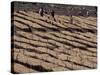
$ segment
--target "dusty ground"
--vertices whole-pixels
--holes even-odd
[[[93,69],[97,67],[97,50],[96,52],[97,46],[97,29],[96,18],[94,17],[90,17],[74,16],[74,23],[72,24],[69,23],[69,18],[68,16],[60,15],[61,16],[57,15],[55,16],[56,20],[55,22],[49,15],[45,15],[44,17],[39,16],[39,14],[32,12],[28,12],[20,11],[18,12],[14,12],[12,20],[12,28],[14,25],[14,35],[12,35],[12,46],[14,46],[14,48],[12,48],[12,72],[15,73],[20,73],[39,72],[44,72],[57,71],[74,70],[89,69]]]

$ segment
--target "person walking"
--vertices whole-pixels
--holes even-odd
[[[43,8],[40,8],[39,11],[39,15],[41,16],[45,15],[44,14]]]

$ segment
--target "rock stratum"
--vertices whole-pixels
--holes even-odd
[[[92,16],[87,17],[77,16],[73,16],[73,24],[71,24],[69,23],[70,19],[69,16],[59,15],[55,15],[55,17],[56,21],[54,21],[50,15],[47,15],[47,14],[42,17],[37,13],[29,11],[30,12],[22,11],[17,11],[12,14],[11,19],[12,34],[11,37],[12,37],[11,42],[12,47],[11,52],[12,73],[23,73],[42,72],[60,71],[75,70],[80,70],[93,69],[97,68],[97,21],[96,17],[90,17]]]

